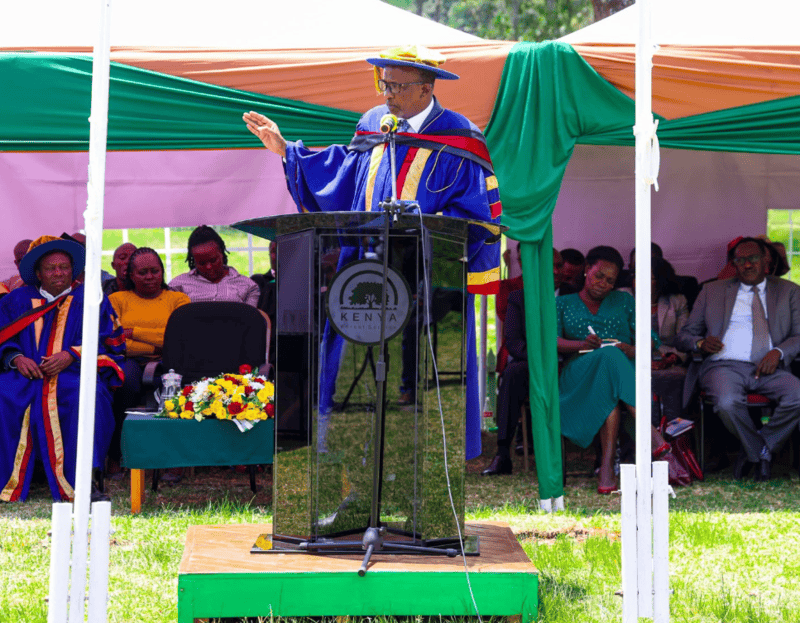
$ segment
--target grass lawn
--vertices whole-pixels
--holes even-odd
[[[796,473],[786,466],[778,466],[775,480],[765,484],[731,482],[730,469],[679,491],[670,504],[670,557],[672,620],[692,622],[800,622],[800,487]],[[509,523],[540,573],[539,621],[572,623],[619,621],[621,616],[620,581],[619,496],[597,496],[588,455],[571,455],[567,485],[567,512],[551,515],[538,513],[534,472],[524,473],[516,457],[514,475],[486,479],[479,475],[494,453],[493,438],[485,437],[485,455],[467,463],[466,490],[467,519],[498,519]],[[177,571],[188,525],[199,524],[268,522],[271,518],[269,474],[258,476],[263,487],[255,496],[250,492],[247,476],[225,469],[207,468],[174,487],[162,486],[155,496],[150,490],[141,515],[130,516],[128,480],[107,483],[113,499],[109,618],[111,622],[134,621],[169,622],[177,620]],[[0,505],[0,622],[45,622],[51,504],[46,486],[38,484],[25,504]]]

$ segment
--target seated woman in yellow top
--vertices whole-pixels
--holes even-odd
[[[116,426],[109,454],[109,472],[113,473],[118,470],[119,461],[121,457],[120,440],[121,429],[126,410],[138,404],[142,396],[142,378],[145,365],[160,356],[167,322],[173,310],[191,301],[186,294],[168,290],[164,278],[164,267],[159,255],[152,248],[140,247],[130,256],[126,279],[127,289],[112,294],[109,299],[118,316],[126,337],[127,355],[124,364],[125,379],[122,387],[115,392],[114,411]]]

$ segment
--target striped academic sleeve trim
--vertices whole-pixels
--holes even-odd
[[[105,346],[109,348],[114,348],[122,346],[127,343],[123,332],[118,335],[113,335],[107,338],[104,342]]]
[[[116,362],[110,357],[106,355],[98,355],[98,368],[109,368],[113,370],[121,382],[124,382],[125,377],[124,372]]]
[[[467,278],[467,282],[468,292],[475,294],[485,294],[487,295],[499,293],[500,273],[500,269],[497,267],[487,271],[479,272],[469,272]]]
[[[486,177],[486,187],[488,192],[498,189],[499,186],[497,178],[494,174]]]

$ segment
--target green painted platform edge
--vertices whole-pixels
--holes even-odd
[[[367,616],[388,615],[407,616],[420,615],[475,616],[464,572],[369,572],[360,578],[354,570],[350,573],[284,573],[188,574],[178,575],[178,623],[192,623],[194,618],[264,616]],[[510,572],[474,572],[469,575],[473,592],[481,615],[522,615],[523,622],[536,620],[538,608],[538,574],[533,571],[528,573]]]

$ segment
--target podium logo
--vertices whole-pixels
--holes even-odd
[[[328,317],[334,330],[347,340],[358,344],[371,345],[379,344],[381,335],[383,276],[383,263],[371,260],[360,260],[347,265],[335,276],[329,287],[326,305]],[[411,290],[402,275],[392,267],[388,267],[385,301],[385,339],[389,340],[399,334],[408,322],[411,314]]]

